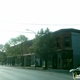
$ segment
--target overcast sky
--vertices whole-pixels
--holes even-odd
[[[0,44],[4,44],[11,38],[17,37],[18,35],[23,34],[30,39],[34,38],[35,35],[30,33],[24,33],[28,31],[25,30],[28,29],[32,30],[36,32],[40,30],[42,27],[45,30],[47,27],[51,30],[49,31],[53,31],[63,28],[71,28],[80,29],[80,1],[78,0],[0,0]],[[17,32],[14,31],[19,31]]]

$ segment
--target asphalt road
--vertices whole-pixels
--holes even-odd
[[[24,69],[12,67],[0,66],[0,80],[73,80],[71,75],[69,75],[61,73],[55,72],[42,71],[38,70],[40,71],[36,70]]]

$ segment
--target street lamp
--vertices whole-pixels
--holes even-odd
[[[35,32],[32,30],[27,29],[25,30],[30,31],[35,34],[36,37],[36,32]]]

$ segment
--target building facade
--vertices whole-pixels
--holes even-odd
[[[52,33],[54,38],[54,43],[56,50],[57,53],[55,54],[57,54],[53,59],[52,61],[48,61],[49,65],[48,63],[49,67],[57,68],[68,69],[79,67],[77,66],[80,65],[80,30],[72,29],[61,29],[59,30],[58,30]],[[14,64],[12,65],[16,64],[20,64],[22,62],[21,60],[23,60],[23,64],[24,66],[28,66],[35,65],[35,59],[37,62],[37,66],[40,67],[43,65],[43,61],[39,58],[34,56],[36,55],[28,52],[26,53],[24,53],[22,57],[24,58],[22,59],[19,57],[21,56],[14,57],[10,57],[10,55],[7,59],[7,63],[10,64]],[[28,42],[30,44],[26,44],[30,46],[27,47],[29,47],[33,44],[31,40],[30,43]]]
[[[56,46],[57,56],[57,68],[63,68],[67,69],[76,68],[79,64],[80,66],[80,30],[72,29],[63,29],[53,32],[55,45]]]

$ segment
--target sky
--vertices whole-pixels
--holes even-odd
[[[33,39],[35,36],[35,34],[31,33],[27,33],[30,32],[25,29],[28,29],[34,31],[36,34],[42,27],[45,30],[47,27],[51,30],[49,31],[53,31],[53,32],[60,29],[67,28],[72,28],[79,29],[80,31],[80,0],[0,0],[0,44],[4,44],[12,38],[14,38],[22,34],[23,35],[25,35],[29,39]]]

